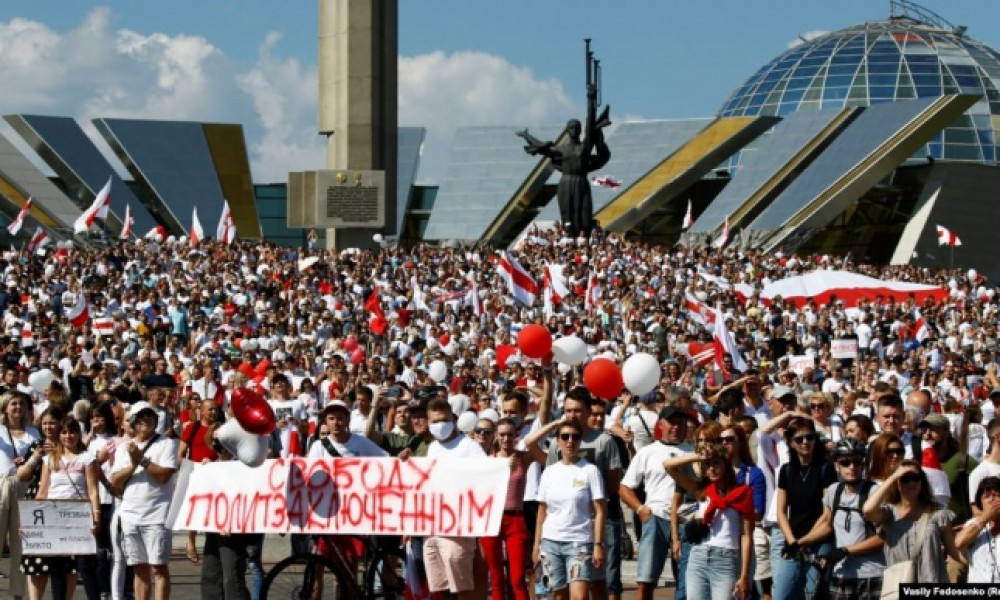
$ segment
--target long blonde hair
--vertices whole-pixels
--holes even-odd
[[[32,422],[33,407],[30,397],[21,392],[15,391],[10,391],[2,394],[2,405],[0,405],[0,422],[3,426],[10,427],[10,423],[8,421],[7,410],[11,402],[19,399],[23,401],[25,405],[25,409],[22,415],[22,422],[19,426],[23,429],[27,428]]]

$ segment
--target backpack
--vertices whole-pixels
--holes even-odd
[[[834,494],[832,512],[834,519],[838,510],[841,510],[850,513],[854,512],[858,513],[865,525],[866,537],[870,537],[875,534],[876,530],[874,525],[864,518],[862,510],[865,503],[874,484],[871,480],[863,480],[858,494],[859,498],[858,507],[848,507],[841,504],[843,492],[846,487],[846,483],[838,483]],[[850,528],[850,516],[846,525]]]

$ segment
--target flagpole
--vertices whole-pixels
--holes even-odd
[[[950,244],[950,269],[948,270],[954,270],[954,250],[955,246],[954,244]]]

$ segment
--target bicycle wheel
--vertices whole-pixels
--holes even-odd
[[[388,600],[402,600],[405,594],[404,559],[395,555],[383,554],[378,554],[368,563],[365,573],[365,590],[366,598]]]
[[[354,589],[336,568],[331,560],[321,555],[313,554],[297,554],[286,558],[275,565],[267,574],[262,585],[261,598],[269,600],[309,600],[313,598],[331,598],[339,600],[349,600],[352,596],[351,590]]]

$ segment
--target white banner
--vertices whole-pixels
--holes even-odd
[[[18,506],[21,527],[20,532],[23,554],[29,556],[64,555],[84,555],[96,553],[96,540],[91,531],[95,517],[90,502],[83,500],[20,500]]]
[[[172,529],[232,533],[320,533],[476,537],[498,535],[510,471],[509,460],[497,458],[472,459],[451,457],[410,459],[345,457],[334,459],[273,459],[254,469],[234,461],[182,467],[168,523]]]
[[[789,357],[788,369],[794,372],[800,376],[802,376],[807,368],[813,368],[815,365],[815,360],[813,356],[807,355],[797,355]]]
[[[854,359],[858,357],[858,339],[835,339],[831,341],[831,356],[836,359]]]

